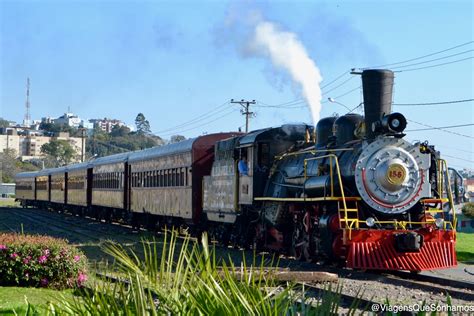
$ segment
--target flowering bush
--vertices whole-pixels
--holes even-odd
[[[37,235],[7,234],[0,234],[0,285],[34,286],[37,287],[70,288],[78,286],[82,286],[87,279],[86,270],[86,258],[84,254],[74,246],[68,244],[66,240]]]

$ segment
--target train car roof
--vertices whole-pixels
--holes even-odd
[[[93,160],[89,163],[93,166],[97,166],[101,165],[119,163],[123,163],[127,161],[132,152],[124,152],[126,153],[121,153],[108,156],[100,157]]]
[[[65,166],[61,167],[49,169],[46,169],[49,171],[48,174],[52,174],[65,173],[67,171],[67,167]]]
[[[194,143],[198,138],[191,138],[177,143],[160,146],[154,147],[147,149],[130,153],[129,160],[131,162],[151,159],[152,158],[176,154],[184,152],[191,151]]]
[[[38,171],[30,171],[28,172],[23,172],[15,174],[15,179],[22,179],[29,178],[33,178],[40,172]]]
[[[286,124],[279,127],[266,128],[254,131],[251,132],[239,139],[239,147],[247,147],[252,145],[262,137],[273,136],[270,134],[281,135],[286,135],[286,137],[298,139],[298,135],[304,135],[307,129],[311,129],[312,127],[308,125],[302,124]]]
[[[81,162],[83,163],[78,163],[71,165],[67,166],[67,171],[74,171],[83,169],[87,169],[93,166],[91,162]]]

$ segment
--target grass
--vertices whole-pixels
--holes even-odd
[[[467,262],[474,263],[474,233],[465,233],[457,232],[456,248],[457,260],[461,262]]]
[[[68,290],[60,291],[49,289],[30,288],[12,287],[0,287],[0,315],[15,315],[15,313],[19,315],[25,315],[28,308],[28,305],[25,299],[27,296],[28,301],[40,314],[44,314],[48,302],[58,302],[62,299],[61,296],[63,296],[67,299],[73,299],[73,290]]]
[[[1,198],[0,201],[0,207],[18,207],[19,205],[19,203],[14,201],[16,200],[12,198]]]

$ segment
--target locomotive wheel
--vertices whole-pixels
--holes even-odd
[[[311,261],[310,251],[310,247],[309,238],[302,227],[298,226],[294,228],[291,241],[290,255],[297,260],[304,261]]]

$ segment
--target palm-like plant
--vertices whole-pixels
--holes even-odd
[[[55,315],[69,314],[80,315],[163,315],[274,315],[319,314],[325,311],[337,309],[339,299],[338,295],[323,295],[323,300],[314,306],[308,305],[302,290],[298,290],[291,284],[280,284],[272,278],[272,268],[264,267],[264,259],[260,265],[247,267],[244,259],[241,267],[236,267],[231,260],[217,262],[214,249],[209,247],[207,235],[203,233],[201,244],[189,238],[184,238],[181,243],[176,232],[164,234],[164,241],[160,250],[156,240],[143,241],[143,255],[139,256],[134,252],[114,243],[107,243],[104,247],[105,252],[115,258],[115,274],[121,277],[123,281],[113,283],[100,279],[96,281],[92,289],[84,290],[79,298],[50,305],[49,312]]]

